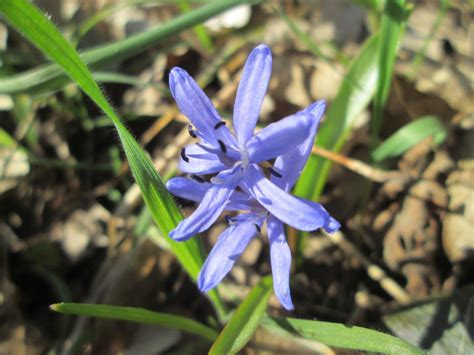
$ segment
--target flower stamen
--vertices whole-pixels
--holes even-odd
[[[221,121],[217,123],[214,127],[215,130],[219,129],[221,127],[226,125],[226,122],[225,121]]]
[[[191,174],[190,177],[196,181],[200,183],[204,183],[206,181],[203,178],[197,175],[193,174]]]
[[[181,150],[180,154],[182,159],[186,162],[189,163],[189,158],[190,157],[186,156],[186,151],[184,146]]]
[[[229,215],[225,215],[224,218],[227,224],[230,225],[236,225],[236,221],[232,219]]]
[[[257,234],[261,235],[260,236],[262,235],[260,226],[259,225],[255,223],[254,225],[257,232]]]
[[[218,141],[221,151],[225,154],[227,152],[227,148],[224,143],[223,141],[218,139],[217,141]]]
[[[193,130],[193,126],[192,125],[188,125],[188,131],[189,135],[193,138],[197,138],[197,136],[195,132],[195,130]]]
[[[282,175],[276,171],[271,167],[268,167],[267,169],[270,173],[272,175],[278,178],[282,178]]]

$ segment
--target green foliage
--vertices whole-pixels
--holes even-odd
[[[432,136],[435,144],[439,144],[443,142],[447,135],[447,131],[438,118],[433,116],[424,116],[404,126],[397,131],[372,152],[372,157],[377,163],[388,158],[400,156],[412,147],[426,138]]]
[[[195,10],[186,13],[160,26],[113,43],[102,45],[96,48],[84,51],[81,55],[82,60],[97,69],[110,62],[116,62],[130,57],[139,53],[163,40],[212,17],[236,5],[248,1],[236,0],[225,1],[210,3]],[[45,90],[51,91],[61,87],[70,80],[57,63],[47,65],[22,73],[0,78],[0,93],[36,92]],[[10,1],[6,1],[2,6],[7,6]],[[24,3],[21,0],[18,4]]]
[[[372,129],[372,141],[376,143],[379,133],[383,118],[383,110],[389,95],[392,75],[393,70],[398,51],[398,46],[400,41],[401,35],[406,17],[406,9],[405,11],[406,0],[393,0],[386,1],[380,29],[380,38],[378,51],[377,55],[378,59],[378,78],[376,92],[373,103],[373,116],[371,121]]]
[[[334,100],[328,109],[325,120],[319,130],[316,140],[316,145],[329,150],[337,151],[341,149],[349,134],[356,118],[368,104],[373,97],[378,79],[378,67],[377,55],[379,36],[373,35],[366,43],[358,55],[353,61],[344,79]],[[319,197],[326,182],[331,166],[330,162],[320,157],[311,156],[295,188],[295,193],[302,197],[315,200]]]
[[[51,309],[57,312],[76,315],[119,320],[157,325],[180,330],[190,333],[198,335],[207,340],[213,342],[217,336],[217,332],[213,329],[208,327],[201,323],[185,317],[165,313],[155,312],[141,308],[116,306],[93,304],[67,303],[58,303],[50,306]]]
[[[252,290],[244,301],[239,306],[211,348],[209,354],[215,355],[222,354],[232,354],[236,353],[244,347],[251,338],[258,326],[261,318],[267,307],[268,301],[273,289],[273,284],[271,276],[267,276],[260,281]]]
[[[136,228],[141,235],[148,225],[148,220],[152,217],[165,238],[183,217],[156,171],[150,158],[126,128],[101,91],[96,82],[112,82],[143,86],[143,82],[133,77],[111,72],[97,72],[93,75],[88,69],[87,63],[97,68],[107,63],[119,61],[133,56],[163,39],[194,26],[201,46],[209,51],[213,50],[212,42],[202,25],[205,20],[238,4],[255,2],[234,0],[212,2],[194,10],[186,3],[178,4],[185,14],[153,29],[116,42],[85,51],[80,56],[50,21],[28,0],[0,0],[0,14],[54,62],[23,73],[0,78],[0,93],[12,94],[57,89],[72,79],[103,111],[116,129],[134,177],[141,190],[147,209]],[[50,309],[63,313],[153,324],[174,328],[198,335],[213,343],[210,354],[236,353],[246,345],[260,324],[279,334],[286,334],[316,341],[338,348],[398,354],[424,354],[421,350],[402,340],[390,335],[364,328],[334,323],[288,318],[263,318],[272,290],[272,277],[265,277],[249,294],[230,319],[220,334],[208,326],[187,318],[138,308],[69,303],[53,304]],[[382,113],[387,100],[399,43],[406,17],[405,0],[382,1],[368,0],[354,0],[378,14],[384,10],[379,32],[369,38],[358,55],[352,62],[317,137],[316,145],[336,152],[341,149],[349,135],[357,117],[374,98],[372,129],[374,141],[378,136],[382,120]],[[444,141],[447,131],[436,117],[426,116],[403,127],[373,151],[373,160],[379,161],[400,155],[415,144],[429,136],[433,136],[436,143]],[[320,196],[328,177],[331,163],[321,158],[312,156],[296,188],[297,195],[315,200]],[[204,260],[204,252],[199,239],[193,238],[186,242],[177,243],[167,238],[170,247],[190,277],[196,279]],[[328,61],[321,50],[291,19],[281,12],[282,17],[296,36],[315,54]],[[110,8],[87,21],[77,34],[76,41],[93,26],[115,9]],[[224,306],[215,290],[209,293],[220,319],[224,318]],[[5,131],[0,128],[0,146],[17,147],[17,142]],[[47,274],[42,275],[59,290],[58,280]],[[339,55],[342,62],[346,59]],[[139,0],[133,3],[146,2]]]
[[[143,198],[160,230],[166,237],[182,218],[181,213],[156,171],[151,160],[124,126],[102,93],[86,65],[74,49],[51,22],[33,5],[25,0],[5,0],[0,3],[0,11],[11,24],[45,54],[55,61],[104,112],[114,123],[133,174],[141,190]],[[203,249],[198,239],[194,238],[185,242],[176,242],[168,239],[175,254],[183,267],[192,278],[196,279],[204,260]],[[210,296],[220,316],[224,313],[222,304],[215,291],[211,291]],[[118,58],[122,47],[131,48],[122,42],[118,47],[109,46],[109,52],[116,52]],[[135,41],[132,47],[137,46],[140,41]],[[98,52],[90,51],[91,56]],[[226,7],[220,6],[221,11]],[[142,39],[144,43],[148,37]]]
[[[201,45],[207,52],[212,53],[214,50],[214,48],[211,37],[208,34],[206,29],[203,24],[199,24],[194,27],[194,31]],[[187,12],[191,11],[192,8],[188,2],[179,2],[178,5],[182,12],[186,13]]]
[[[265,317],[262,322],[265,327],[276,333],[288,333],[308,339],[314,340],[333,347],[372,352],[381,353],[406,355],[425,354],[422,350],[394,336],[358,326],[348,326],[343,324],[326,322],[291,318],[273,318]]]

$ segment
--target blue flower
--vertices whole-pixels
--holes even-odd
[[[178,241],[183,241],[209,228],[220,215],[237,187],[244,191],[278,219],[300,230],[311,231],[323,226],[320,209],[307,202],[290,195],[282,183],[301,171],[285,170],[286,178],[277,170],[286,167],[277,164],[267,170],[273,175],[271,180],[267,179],[259,164],[286,154],[306,140],[312,130],[316,129],[322,110],[315,115],[305,110],[271,124],[257,133],[253,134],[260,110],[269,82],[272,62],[270,49],[264,45],[259,45],[251,53],[246,62],[238,89],[234,107],[233,124],[235,132],[235,137],[222,120],[209,99],[185,70],[175,67],[170,74],[170,90],[181,112],[189,118],[194,128],[190,128],[190,135],[200,138],[200,142],[183,148],[181,154],[180,167],[183,172],[194,174],[216,174],[204,195],[199,206],[193,214],[184,220],[170,233],[170,237]]]
[[[224,208],[231,211],[243,210],[247,212],[232,218],[227,217],[229,226],[219,237],[200,272],[198,279],[198,286],[201,291],[205,292],[213,288],[226,276],[251,240],[259,233],[264,222],[267,222],[267,232],[270,244],[270,254],[275,293],[283,306],[288,310],[293,310],[293,305],[289,285],[291,261],[291,252],[286,240],[284,232],[283,222],[293,225],[305,225],[304,214],[310,210],[313,219],[311,228],[322,228],[331,233],[339,229],[340,225],[320,204],[296,198],[288,194],[298,178],[311,152],[318,125],[326,106],[323,101],[318,101],[301,112],[311,117],[312,123],[303,141],[285,153],[277,157],[272,169],[278,173],[271,176],[268,181],[258,165],[248,169],[244,177],[239,185],[243,191],[233,191],[229,198],[226,202]],[[183,198],[199,202],[205,199],[209,190],[215,188],[215,184],[196,179],[179,177],[170,180],[167,185],[168,189],[174,194]],[[294,205],[294,200],[298,200],[298,206]]]

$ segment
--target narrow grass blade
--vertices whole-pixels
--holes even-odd
[[[209,352],[210,355],[229,354],[234,354],[244,347],[253,335],[259,324],[261,318],[266,309],[269,299],[273,289],[272,286],[273,284],[271,276],[267,276],[260,281],[252,290],[244,301],[240,305],[214,343]]]
[[[201,45],[206,51],[210,53],[214,51],[214,47],[211,38],[207,32],[207,31],[203,24],[199,24],[194,27],[194,31]],[[191,11],[192,9],[188,2],[179,2],[178,5],[181,11],[185,13]]]
[[[152,3],[158,6],[163,5],[156,2],[156,0],[125,0],[120,2],[113,2],[107,5],[100,9],[91,16],[83,21],[77,28],[74,33],[71,40],[74,45],[75,45],[93,28],[99,23],[116,12],[132,7],[144,4]]]
[[[379,34],[380,38],[378,49],[378,78],[376,92],[373,104],[373,116],[371,122],[371,134],[373,143],[377,142],[383,117],[383,110],[387,101],[390,89],[392,74],[397,54],[402,31],[406,16],[405,5],[407,0],[392,0],[386,1]]]
[[[142,87],[148,84],[144,81],[136,78],[136,77],[115,72],[101,71],[96,71],[92,73],[94,78],[97,82],[104,83],[110,83],[123,84]]]
[[[262,325],[276,334],[284,332],[305,338],[317,341],[332,347],[379,353],[406,355],[420,355],[425,354],[425,352],[403,340],[393,336],[370,329],[354,326],[348,326],[343,324],[318,321],[289,318],[274,318],[266,317],[262,319]]]
[[[341,149],[353,125],[356,118],[368,104],[373,97],[378,79],[377,60],[377,53],[379,36],[373,35],[365,44],[356,58],[352,62],[348,71],[335,98],[327,112],[326,117],[320,128],[316,141],[316,145],[329,150],[337,151]],[[302,197],[314,200],[318,198],[322,191],[328,176],[331,163],[321,157],[311,156],[295,188],[295,193]]]
[[[351,1],[357,5],[358,5],[366,8],[367,10],[375,12],[381,12],[383,9],[387,0],[353,0]]]
[[[432,26],[428,35],[425,39],[420,49],[416,54],[411,63],[411,68],[410,75],[415,75],[417,70],[424,60],[425,59],[426,51],[430,42],[432,41],[435,35],[441,24],[444,17],[445,16],[450,4],[450,0],[440,0],[440,7],[435,20]]]
[[[127,321],[141,323],[157,325],[180,330],[190,333],[198,335],[211,342],[215,340],[218,334],[215,330],[203,324],[188,318],[167,313],[155,312],[141,308],[93,304],[69,303],[59,303],[50,305],[50,309],[60,313],[101,318]]]
[[[84,61],[95,68],[99,68],[110,61],[116,62],[128,58],[141,52],[167,38],[177,34],[182,31],[202,22],[230,8],[242,3],[254,3],[259,1],[233,0],[216,1],[184,14],[160,26],[113,43],[102,45],[96,48],[84,51],[81,56]],[[57,64],[50,64],[33,69],[23,73],[2,78],[0,78],[0,93],[36,92],[45,89],[50,90],[57,89],[69,81],[68,77]]]
[[[385,159],[401,155],[412,147],[426,138],[433,135],[434,144],[439,144],[443,142],[447,136],[447,130],[436,116],[424,116],[402,127],[386,140],[376,149],[372,153],[372,157],[374,161],[379,162]]]
[[[278,7],[277,10],[279,15],[285,22],[289,28],[294,34],[308,49],[314,56],[322,59],[328,62],[328,63],[332,63],[333,59],[325,55],[318,44],[314,40],[311,36],[306,33],[289,17],[287,15],[281,7]]]
[[[124,126],[100,90],[91,73],[74,49],[51,22],[33,5],[28,0],[1,0],[0,5],[0,11],[11,24],[44,53],[54,60],[104,112],[114,123],[134,177],[141,190],[144,200],[163,235],[167,236],[182,218],[181,213],[156,171],[151,160]],[[188,241],[178,243],[168,239],[175,254],[188,274],[195,280],[204,261],[204,250],[198,239],[193,238]],[[209,294],[221,318],[223,314],[223,305],[215,291]]]

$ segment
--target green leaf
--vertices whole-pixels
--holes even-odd
[[[381,12],[385,6],[386,0],[353,0],[351,1],[357,5],[358,5],[366,8],[367,10],[375,12]]]
[[[190,333],[198,335],[207,340],[214,341],[218,334],[215,330],[203,324],[188,318],[167,313],[155,312],[141,308],[116,306],[95,304],[67,303],[59,303],[50,305],[50,309],[57,312],[76,315],[119,320],[157,325],[180,330]]]
[[[96,71],[92,73],[94,78],[97,82],[104,83],[110,83],[123,84],[141,87],[148,85],[148,83],[144,81],[133,76],[123,74],[115,72],[101,71]]]
[[[378,38],[377,34],[368,40],[357,57],[353,61],[344,79],[334,100],[328,109],[325,120],[320,127],[316,141],[316,145],[329,150],[336,151],[340,150],[345,142],[357,116],[363,111],[373,97],[378,79],[377,60]],[[295,188],[295,193],[302,197],[316,201],[320,195],[328,177],[331,163],[321,157],[311,156]]]
[[[100,90],[91,73],[74,49],[51,22],[33,5],[26,0],[1,0],[0,5],[0,11],[11,24],[44,53],[56,62],[103,111],[114,123],[134,177],[138,184],[145,202],[163,235],[167,236],[182,218],[181,213],[156,171],[151,160],[124,126]],[[202,246],[198,238],[193,238],[185,242],[178,242],[168,239],[175,254],[183,267],[192,278],[196,279],[204,260],[204,254]],[[221,319],[225,310],[215,290],[211,291],[209,295],[215,306]]]
[[[394,336],[358,326],[348,326],[343,324],[319,321],[297,319],[291,318],[274,318],[266,317],[262,319],[262,325],[278,334],[283,332],[288,333],[308,339],[317,341],[332,347],[383,353],[403,355],[416,354],[425,354],[422,350]]]
[[[373,104],[373,116],[371,121],[372,127],[371,133],[373,142],[377,141],[383,118],[383,112],[390,90],[391,79],[403,27],[406,18],[405,5],[407,0],[391,0],[385,2],[384,14],[382,18],[380,33],[380,39],[378,49],[378,78],[376,92]]]
[[[404,126],[397,131],[372,152],[372,157],[374,161],[379,162],[385,159],[399,156],[429,136],[433,136],[435,145],[443,142],[447,136],[447,130],[436,116],[424,116]]]
[[[18,142],[6,131],[2,128],[0,128],[0,147],[16,148],[18,146]]]
[[[206,20],[230,8],[243,3],[256,2],[258,1],[232,0],[225,1],[216,1],[184,14],[164,24],[145,32],[134,35],[113,43],[102,45],[96,48],[83,51],[80,57],[87,63],[97,69],[109,62],[116,62],[128,58],[141,52],[165,39],[177,34],[182,31]],[[70,80],[64,73],[62,69],[56,64],[49,64],[20,74],[8,76],[0,79],[0,93],[34,92],[46,89],[51,90],[59,88]],[[6,1],[3,7],[7,6],[12,1]],[[22,0],[18,4],[25,2]]]
[[[267,276],[260,281],[249,294],[245,300],[239,306],[211,348],[209,354],[215,355],[222,354],[234,354],[244,347],[253,335],[259,324],[260,319],[265,311],[271,294],[273,289],[273,284],[271,276]]]

